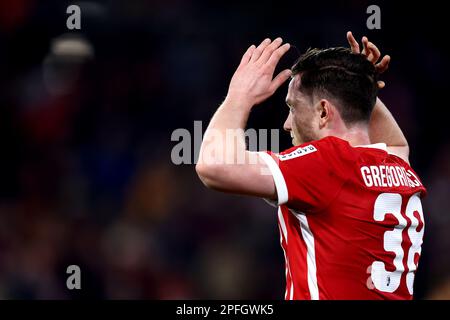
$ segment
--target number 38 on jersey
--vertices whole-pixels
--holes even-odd
[[[387,266],[383,261],[374,261],[368,270],[370,274],[368,281],[368,288],[376,287],[379,291],[393,293],[399,288],[406,270],[406,285],[411,296],[413,293],[414,273],[417,268],[418,262],[421,252],[421,246],[423,241],[424,227],[424,218],[419,193],[414,194],[408,199],[405,207],[402,207],[403,203],[402,195],[396,193],[381,193],[376,199],[374,207],[374,220],[378,222],[382,222],[386,220],[388,215],[393,215],[398,222],[393,229],[389,230],[384,233],[383,244],[385,252],[393,255],[392,266]]]

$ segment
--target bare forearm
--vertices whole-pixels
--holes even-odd
[[[265,180],[259,181],[255,180],[256,187],[252,185],[252,178],[260,169],[258,162],[258,157],[256,153],[247,151],[244,132],[251,109],[251,105],[247,105],[241,100],[226,99],[218,109],[211,120],[204,136],[199,155],[199,160],[196,166],[196,170],[201,180],[207,187],[221,191],[228,192],[237,192],[243,194],[262,196],[273,198],[275,194],[273,182]]]
[[[245,140],[243,131],[245,128],[251,108],[271,96],[279,86],[287,80],[292,72],[288,69],[281,72],[275,77],[273,77],[276,65],[281,57],[289,50],[290,45],[286,43],[282,45],[282,38],[277,38],[272,43],[270,39],[265,39],[257,48],[253,45],[249,47],[243,57],[230,82],[227,97],[213,117],[208,127],[203,140],[199,156],[198,169],[205,164],[209,166],[212,163],[205,163],[205,154],[214,153],[225,158],[235,164],[243,157],[249,156],[249,152],[246,152]],[[213,156],[210,160],[214,163],[217,157]],[[232,135],[232,138],[227,138],[227,134]],[[217,143],[217,137],[221,140]],[[250,159],[245,159],[245,163]]]
[[[243,57],[230,82],[227,97],[213,117],[205,133],[196,167],[197,174],[206,186],[221,191],[250,195],[272,199],[276,199],[276,191],[273,178],[269,175],[263,173],[267,166],[259,161],[258,153],[246,150],[245,136],[244,131],[252,107],[260,103],[269,97],[290,77],[291,73],[289,69],[283,71],[274,77],[275,68],[279,60],[289,49],[289,44],[282,45],[282,39],[278,38],[273,41],[266,39],[257,47],[253,45],[249,47]]]
[[[212,165],[226,161],[226,160],[235,162],[238,157],[243,157],[246,150],[244,132],[251,109],[251,105],[245,105],[241,102],[227,98],[218,109],[212,118],[204,135],[199,156],[198,164],[203,165]]]
[[[401,129],[398,125],[396,121],[391,113],[384,104],[378,97],[369,123],[369,135],[371,143],[375,143],[384,142],[389,147],[408,147],[408,143]]]

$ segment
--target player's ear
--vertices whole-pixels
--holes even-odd
[[[326,126],[329,122],[330,121],[332,116],[332,112],[333,112],[331,103],[327,100],[325,99],[321,99],[317,105],[318,109],[319,117],[319,127],[322,128]]]

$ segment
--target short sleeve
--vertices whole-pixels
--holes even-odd
[[[278,199],[278,205],[286,204],[289,207],[305,212],[311,212],[318,211],[326,207],[334,199],[341,189],[346,180],[347,172],[346,158],[341,156],[345,150],[336,140],[324,138],[324,139],[294,147],[278,154],[270,152],[259,152],[260,156],[266,164],[273,178],[276,187]]]

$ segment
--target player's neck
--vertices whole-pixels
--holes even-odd
[[[329,134],[344,140],[348,141],[351,146],[366,145],[371,143],[369,138],[368,129],[367,125],[363,124],[357,124],[347,128],[342,128],[339,130],[334,130]]]

